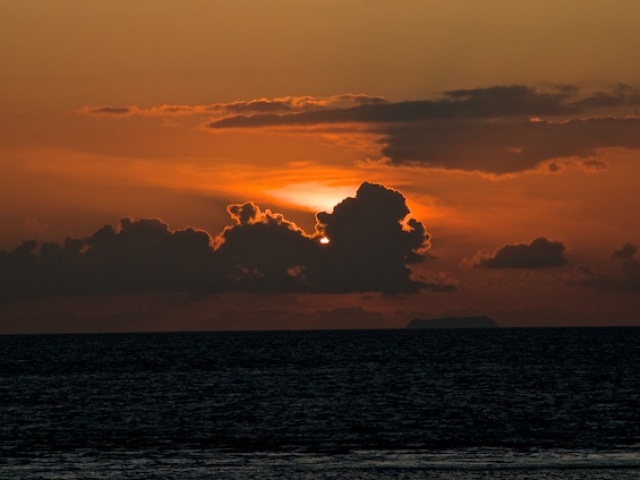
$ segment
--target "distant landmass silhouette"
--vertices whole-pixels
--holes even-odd
[[[431,319],[414,319],[408,324],[406,328],[411,329],[462,329],[466,328],[470,329],[491,328],[499,328],[499,325],[493,320],[486,316],[472,316],[470,317],[446,317]]]

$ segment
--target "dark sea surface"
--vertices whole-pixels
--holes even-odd
[[[368,331],[206,333],[0,336],[0,479],[434,479],[611,479],[640,479],[640,328],[601,328],[595,329],[400,330]]]

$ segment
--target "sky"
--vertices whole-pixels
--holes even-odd
[[[154,0],[91,2],[76,0],[0,1],[0,333],[365,328],[402,328],[412,319],[486,314],[505,327],[640,325],[640,64],[636,58],[640,47],[640,4],[635,0],[446,1]]]

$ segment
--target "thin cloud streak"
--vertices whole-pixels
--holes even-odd
[[[529,86],[519,85],[511,85],[472,89],[445,91],[440,99],[393,102],[378,102],[343,108],[337,108],[320,111],[305,111],[286,114],[240,115],[210,122],[207,126],[214,129],[227,128],[253,128],[294,125],[355,123],[378,124],[410,123],[431,120],[470,118],[475,119],[510,118],[528,118],[536,116],[553,116],[580,115],[594,109],[640,105],[640,92],[629,86],[617,86],[613,92],[598,92],[582,97],[578,95],[579,90],[578,86],[559,86],[547,91],[541,91]]]
[[[160,117],[206,115],[216,118],[234,117],[238,115],[252,115],[285,114],[326,109],[345,108],[362,105],[388,103],[383,97],[370,96],[365,94],[354,94],[349,93],[325,97],[303,96],[290,96],[271,99],[263,98],[244,101],[224,102],[200,105],[172,105],[168,104],[146,108],[135,106],[85,106],[77,110],[77,113],[90,116],[115,117],[128,117],[137,116]]]

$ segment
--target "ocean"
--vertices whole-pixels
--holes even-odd
[[[640,478],[640,328],[561,328],[553,329],[406,330],[60,335],[0,336],[0,479],[109,479],[419,479],[442,480],[608,479],[627,480]]]

